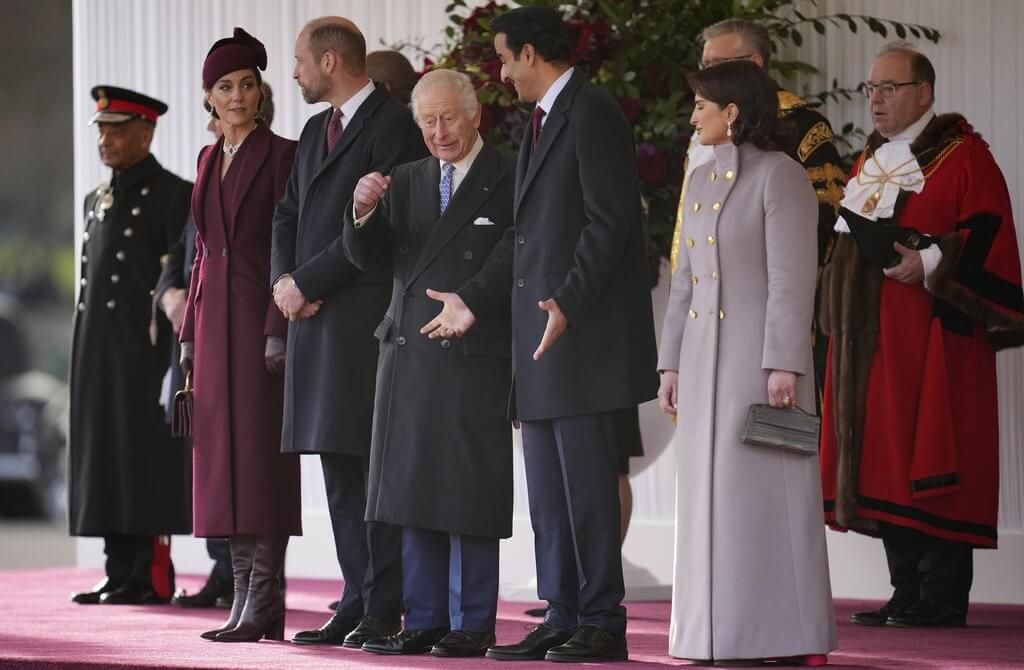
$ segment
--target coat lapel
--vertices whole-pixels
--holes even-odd
[[[229,221],[237,226],[237,218],[239,209],[260,170],[265,163],[270,152],[272,133],[262,124],[258,124],[252,135],[247,141],[252,143],[242,155],[240,164],[234,167],[239,170],[232,205],[232,209]],[[229,232],[233,235],[233,225]]]
[[[421,275],[460,230],[471,222],[473,215],[488,198],[494,193],[504,174],[500,166],[499,157],[496,150],[485,145],[456,191],[448,207],[429,232],[412,272],[405,282],[409,285]],[[432,161],[434,168],[424,175],[420,188],[432,185],[436,195],[441,170],[437,161]],[[439,204],[439,193],[434,198]],[[434,211],[440,210],[438,203]]]
[[[333,151],[326,155],[317,168],[312,180],[314,181],[343,154],[347,151],[364,127],[365,122],[385,99],[389,95],[383,85],[377,85],[372,93],[359,107],[355,115],[346,125],[338,142]],[[325,109],[325,120],[320,138],[321,153],[325,145],[326,131],[332,112]]]
[[[220,139],[214,144],[207,147],[201,154],[197,170],[197,177],[192,194],[191,207],[193,220],[197,229],[201,231],[205,230],[204,211],[204,202],[211,183],[211,178],[215,171],[216,158],[221,151],[223,139]],[[215,181],[214,186],[220,186]]]
[[[518,212],[520,203],[534,180],[550,149],[566,124],[573,99],[580,86],[587,80],[581,70],[576,68],[565,87],[557,98],[543,125],[538,146],[529,158],[526,172],[522,182],[516,190],[516,198],[515,211]],[[530,142],[529,135],[524,135],[524,142]]]

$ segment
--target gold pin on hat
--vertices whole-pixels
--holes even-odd
[[[97,92],[97,109],[100,110],[106,109],[109,105],[109,100],[106,95],[105,90],[101,88]]]

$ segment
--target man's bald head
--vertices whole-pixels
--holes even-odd
[[[308,38],[308,45],[315,61],[319,62],[325,53],[332,52],[341,62],[342,68],[346,74],[355,77],[364,77],[366,68],[366,40],[358,28],[351,20],[338,16],[330,16],[313,19],[305,25],[301,34]]]

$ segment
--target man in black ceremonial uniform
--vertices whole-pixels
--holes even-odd
[[[101,85],[91,90],[98,106],[90,124],[98,125],[100,159],[113,170],[111,179],[87,195],[84,205],[85,221],[81,252],[80,293],[75,316],[71,363],[68,468],[70,533],[77,536],[103,536],[106,556],[106,578],[89,591],[72,595],[74,603],[136,604],[167,602],[174,591],[174,573],[170,558],[170,534],[191,532],[190,499],[190,453],[171,436],[159,402],[171,330],[163,315],[152,316],[152,292],[161,273],[161,259],[180,235],[187,218],[192,185],[164,169],[148,151],[158,116],[167,111],[166,104],[133,91]]]

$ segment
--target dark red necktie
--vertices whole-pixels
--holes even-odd
[[[541,132],[543,119],[546,113],[538,104],[535,108],[532,118],[532,128],[533,148],[535,149],[538,145]]]
[[[326,141],[327,143],[327,153],[330,154],[334,149],[342,133],[342,126],[341,122],[342,112],[340,108],[334,110],[328,125]]]

